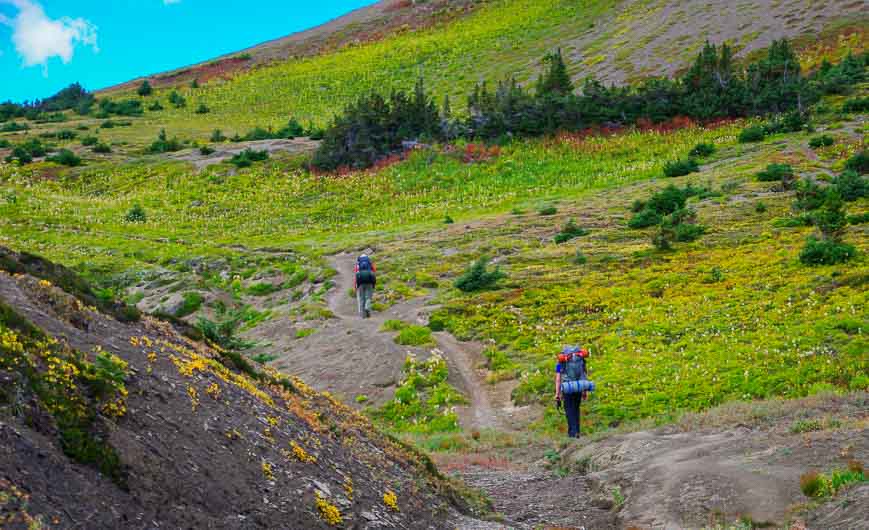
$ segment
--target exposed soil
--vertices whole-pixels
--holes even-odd
[[[198,169],[202,169],[210,165],[224,162],[247,149],[258,151],[266,151],[270,154],[281,153],[297,154],[310,153],[318,148],[319,142],[305,138],[295,139],[277,139],[241,142],[229,144],[211,144],[215,151],[208,155],[202,155],[198,149],[184,151],[168,155],[172,159],[190,162]]]
[[[864,393],[848,397],[809,398],[790,405],[781,415],[753,422],[750,415],[725,421],[720,428],[701,428],[688,424],[686,432],[671,427],[616,436],[578,448],[570,447],[562,454],[566,460],[590,471],[587,476],[605,492],[617,487],[627,500],[619,514],[624,525],[645,528],[694,528],[729,523],[740,519],[786,528],[790,523],[805,520],[799,506],[809,500],[800,492],[800,476],[812,470],[825,472],[835,468],[845,469],[850,461],[866,462],[869,457],[869,395]],[[817,515],[810,513],[810,520],[826,520],[828,525],[808,528],[866,528],[869,514],[868,490],[861,488],[849,493],[863,508],[847,510],[821,509]],[[838,427],[805,433],[791,432],[797,419],[818,419],[833,416]]]

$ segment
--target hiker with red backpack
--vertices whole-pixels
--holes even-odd
[[[594,383],[588,380],[588,372],[586,361],[589,355],[588,350],[577,346],[565,346],[560,354],[556,365],[555,388],[556,408],[564,407],[568,428],[568,436],[577,439],[580,435],[580,404],[583,399],[588,399],[588,392],[596,390]]]
[[[357,259],[354,271],[355,275],[354,286],[356,291],[359,313],[362,318],[369,318],[371,313],[371,308],[374,289],[376,285],[376,268],[368,255],[362,254]]]

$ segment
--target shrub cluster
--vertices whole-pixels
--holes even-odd
[[[554,242],[557,244],[561,244],[576,238],[587,235],[588,231],[583,228],[578,226],[572,218],[568,222],[554,238]]]
[[[833,179],[830,186],[823,188],[813,181],[806,179],[799,182],[797,186],[796,199],[793,206],[794,210],[809,212],[800,217],[804,224],[810,224],[816,227],[817,232],[809,236],[805,245],[800,254],[800,261],[807,265],[833,265],[847,261],[856,255],[856,248],[843,240],[844,232],[851,219],[846,215],[845,201],[852,201],[869,196],[869,182],[854,171],[846,171]]]
[[[156,154],[179,151],[183,148],[182,143],[175,137],[168,139],[165,129],[161,129],[157,139],[150,145],[146,151],[147,153]]]
[[[672,161],[665,163],[663,170],[665,177],[675,177],[687,175],[699,171],[699,166],[697,160],[693,158],[689,158],[685,159]]]
[[[858,97],[845,101],[842,108],[843,112],[850,113],[862,113],[869,112],[869,97]]]
[[[826,135],[817,136],[810,139],[809,145],[812,149],[816,149],[833,145],[835,141],[833,137],[825,134]]]
[[[693,157],[704,158],[710,156],[716,152],[716,148],[714,144],[708,143],[699,143],[689,152],[689,156]]]
[[[171,104],[176,108],[181,108],[186,107],[186,99],[177,92],[178,91],[173,90],[170,94],[168,98],[170,104]]]
[[[100,99],[98,105],[99,111],[96,117],[102,119],[107,118],[111,115],[126,116],[141,116],[144,112],[141,101],[134,99],[123,100],[117,102],[107,99]]]
[[[845,169],[862,175],[863,174],[869,173],[869,153],[865,148],[856,153],[845,162]]]
[[[455,281],[454,286],[458,289],[464,292],[472,292],[490,288],[499,280],[507,276],[496,266],[492,271],[487,270],[488,257],[481,257]]]
[[[713,193],[704,188],[697,188],[689,185],[682,189],[671,185],[654,194],[646,201],[636,201],[631,208],[636,213],[628,222],[628,228],[636,229],[657,226],[658,230],[652,235],[652,243],[658,248],[664,250],[671,249],[671,242],[688,242],[696,240],[706,231],[705,227],[696,224],[696,213],[691,209],[686,207],[687,199],[694,196],[709,196]]]
[[[239,168],[250,167],[254,162],[267,160],[269,157],[268,151],[264,150],[259,151],[250,149],[248,148],[231,158],[230,162]]]
[[[61,149],[55,154],[47,158],[46,160],[71,167],[78,166],[82,164],[81,158],[71,151],[67,149]]]
[[[794,172],[792,167],[787,164],[782,164],[775,163],[767,165],[766,169],[757,173],[757,180],[763,182],[782,182],[786,190],[789,188],[794,179]]]
[[[44,145],[37,139],[32,138],[13,147],[12,152],[4,159],[8,163],[16,160],[21,164],[28,164],[32,162],[34,158],[44,157],[50,149]]]

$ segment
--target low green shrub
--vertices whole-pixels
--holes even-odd
[[[820,208],[824,203],[826,196],[826,192],[814,181],[810,179],[801,179],[796,186],[796,199],[793,204],[793,209],[800,211],[811,211]]]
[[[200,103],[198,107],[196,108],[195,113],[198,114],[206,114],[210,112],[210,109],[204,103]]]
[[[295,335],[296,339],[301,339],[312,335],[316,333],[317,329],[315,328],[301,328],[296,331]]]
[[[846,262],[856,255],[856,250],[854,246],[850,244],[826,239],[819,239],[814,236],[810,236],[807,240],[806,244],[800,253],[800,261],[806,265],[833,265]]]
[[[554,238],[554,242],[557,244],[561,244],[576,238],[587,235],[588,231],[578,226],[573,219],[570,219],[566,225],[562,229]]]
[[[275,292],[279,291],[281,289],[281,285],[277,285],[267,282],[262,282],[250,285],[247,289],[247,293],[253,296],[266,296]]]
[[[97,143],[92,149],[93,153],[103,154],[107,154],[112,152],[111,148],[108,144],[102,143]]]
[[[628,227],[632,229],[640,229],[660,224],[663,218],[663,216],[650,208],[645,208],[631,218],[628,222]]]
[[[462,396],[447,383],[448,371],[446,360],[434,353],[427,361],[420,361],[411,356],[406,359],[403,369],[403,378],[392,399],[379,408],[370,412],[374,419],[394,431],[424,433],[455,432],[459,430],[458,418],[452,408],[465,402]]]
[[[99,143],[99,138],[95,136],[86,136],[88,137],[84,137],[81,141],[81,145],[84,146],[93,146]]]
[[[813,149],[817,149],[819,148],[834,145],[835,141],[833,137],[825,134],[825,135],[818,136],[811,138],[809,142],[809,146]]]
[[[757,125],[753,125],[743,129],[738,136],[738,141],[741,143],[750,143],[762,141],[766,136],[766,132],[763,126]]]
[[[157,139],[149,147],[146,152],[153,154],[157,154],[178,151],[184,148],[179,140],[175,137],[168,139],[165,129],[161,129]]]
[[[390,319],[385,321],[381,328],[382,331],[399,331],[407,326],[407,324],[400,320]]]
[[[67,166],[74,167],[82,164],[82,159],[68,149],[62,149],[54,155],[47,158],[47,160],[56,163]]]
[[[856,214],[848,217],[848,223],[852,225],[856,225],[863,224],[869,222],[869,211],[861,214]]]
[[[182,318],[192,314],[201,308],[204,298],[200,293],[193,291],[187,292],[182,295],[182,304],[175,316],[178,318]]]
[[[446,323],[444,317],[438,313],[434,313],[429,317],[428,326],[433,332],[440,332],[446,330]]]
[[[823,425],[820,419],[812,419],[810,420],[798,420],[793,423],[790,428],[790,432],[795,434],[809,432],[819,431],[823,430]]]
[[[131,208],[125,215],[125,221],[129,223],[141,223],[146,222],[147,218],[146,213],[144,209],[139,203],[135,203]]]
[[[694,241],[704,234],[705,234],[707,230],[706,227],[700,225],[688,223],[675,224],[674,231],[674,239],[678,242],[690,242]]]
[[[555,215],[557,212],[557,208],[554,206],[547,206],[541,208],[538,213],[542,216],[548,216]]]
[[[844,101],[842,108],[843,112],[848,113],[862,113],[869,112],[869,97],[857,97]]]
[[[866,149],[862,149],[847,160],[845,164],[845,170],[856,172],[861,175],[864,174],[869,173],[869,153]]]
[[[699,166],[697,160],[693,158],[686,159],[667,162],[664,166],[663,170],[665,177],[675,177],[687,175],[699,171]]]
[[[412,346],[434,345],[434,341],[431,334],[432,332],[430,328],[417,325],[409,324],[399,330],[399,332],[394,341],[399,345]]]
[[[766,169],[757,173],[757,179],[762,182],[785,181],[792,181],[794,174],[793,168],[787,164],[782,164],[774,163],[767,165]]]
[[[178,91],[173,90],[169,95],[168,99],[171,104],[177,108],[182,108],[186,106],[186,99],[177,92]]]
[[[856,172],[851,170],[847,170],[832,180],[832,184],[833,188],[844,201],[854,201],[865,197],[869,197],[869,180],[863,177]]]
[[[215,129],[212,133],[210,139],[211,143],[220,143],[226,141],[227,137],[224,135],[220,129]]]
[[[704,158],[710,156],[716,152],[716,148],[714,144],[708,143],[699,143],[688,153],[692,157]]]
[[[862,464],[856,461],[851,461],[847,469],[839,469],[831,471],[829,475],[819,473],[816,471],[812,471],[801,476],[800,481],[800,488],[804,495],[811,498],[823,498],[835,496],[840,490],[852,484],[867,482],[867,478],[864,470]]]
[[[231,158],[229,162],[239,168],[250,167],[254,162],[267,160],[269,157],[269,153],[265,150],[259,151],[248,148]]]
[[[458,289],[464,292],[470,292],[482,290],[493,286],[499,280],[507,276],[496,267],[491,271],[487,270],[488,257],[481,257],[455,281],[454,286]]]

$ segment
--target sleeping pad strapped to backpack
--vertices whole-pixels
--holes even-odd
[[[564,394],[573,394],[595,390],[595,384],[587,379],[586,364],[586,359],[588,356],[588,351],[577,347],[566,347],[558,357],[558,360],[562,367],[561,392]]]

